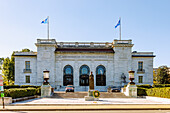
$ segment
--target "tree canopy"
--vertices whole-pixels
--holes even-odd
[[[159,84],[170,84],[170,74],[168,72],[168,67],[166,66],[162,66],[158,67],[158,69],[153,71],[153,73],[154,83]]]
[[[30,49],[25,48],[24,50],[23,48],[21,52],[30,52]]]
[[[15,78],[15,62],[14,53],[16,52],[13,52],[10,59],[9,57],[6,58],[0,58],[0,63],[3,62],[2,67],[2,71],[4,79],[5,86],[6,85],[10,85],[14,83],[14,78],[15,80],[14,76]],[[30,52],[30,50],[26,48],[24,50],[23,48],[21,52]]]

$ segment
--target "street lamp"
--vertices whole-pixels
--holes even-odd
[[[129,73],[129,80],[130,80],[129,84],[131,85],[135,85],[134,81],[133,83],[134,77],[134,75],[135,71],[130,70]]]
[[[48,85],[50,83],[48,82],[49,76],[49,72],[51,71],[46,70],[44,71],[43,72],[43,76],[44,80],[43,85]]]

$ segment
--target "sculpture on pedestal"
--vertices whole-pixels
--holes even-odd
[[[94,89],[94,76],[92,72],[91,73],[89,76],[89,87],[88,96],[85,96],[85,100],[88,101],[94,101],[95,100],[96,101],[100,99],[98,98],[100,95],[99,91],[95,90]]]
[[[94,90],[94,76],[92,71],[89,77],[89,90]]]
[[[46,70],[44,71],[43,72],[43,83],[41,87],[41,97],[46,97],[51,96],[51,86],[50,86],[48,81],[49,77],[49,72],[51,71]]]
[[[134,82],[133,81],[135,77],[134,76],[135,71],[130,70],[129,73],[129,78],[130,82],[128,84],[126,88],[126,92],[123,93],[127,96],[133,97],[137,97],[137,88]]]

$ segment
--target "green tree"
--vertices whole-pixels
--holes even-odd
[[[7,85],[10,85],[14,83],[14,78],[15,68],[14,53],[14,51],[11,56],[11,59],[8,57],[4,59],[2,66],[2,71],[4,79],[4,83]]]
[[[10,58],[8,57],[6,58],[5,58],[2,66],[3,70],[2,68],[2,73],[3,73],[5,78],[7,79],[9,85],[10,78],[11,80],[10,74],[11,76],[10,69]],[[5,82],[5,81],[4,80],[4,82]]]
[[[21,52],[30,52],[30,50],[26,48],[24,50],[23,48]]]
[[[4,77],[4,81],[6,85],[10,85],[14,83],[14,78],[15,80],[14,76],[15,78],[15,60],[14,56],[15,52],[13,52],[11,56],[11,59],[8,57],[4,59],[4,58],[1,58],[0,61],[2,59],[3,61],[2,68],[2,72],[4,76],[2,77]],[[30,52],[30,50],[26,48],[24,50],[23,48],[21,52]]]
[[[168,67],[166,66],[160,66],[157,70],[156,74],[154,75],[155,77],[154,78],[157,84],[169,84],[170,83],[169,79],[170,81],[170,75],[168,73]]]

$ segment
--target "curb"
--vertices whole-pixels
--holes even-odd
[[[0,111],[86,111],[84,110],[89,111],[98,111],[101,110],[99,111],[110,110],[170,110],[170,108],[120,108],[122,109],[118,108],[109,108],[107,109],[0,109]]]

